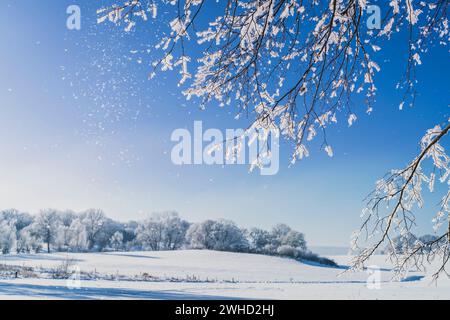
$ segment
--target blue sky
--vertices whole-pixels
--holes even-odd
[[[406,39],[402,34],[382,50],[378,59],[383,70],[377,78],[379,90],[374,112],[371,116],[364,115],[364,106],[357,110],[358,120],[350,129],[344,123],[329,130],[328,137],[336,155],[330,159],[319,148],[313,149],[309,159],[289,167],[289,145],[282,143],[279,175],[262,177],[257,173],[248,173],[248,167],[174,166],[170,159],[172,131],[177,128],[192,128],[194,120],[202,120],[205,128],[242,128],[248,125],[248,119],[234,120],[234,111],[231,107],[222,109],[212,106],[205,111],[200,111],[195,101],[187,102],[178,91],[176,74],[163,74],[152,80],[147,79],[153,55],[153,46],[160,27],[154,21],[139,25],[136,32],[128,34],[108,25],[96,26],[95,10],[101,1],[47,1],[44,6],[41,2],[20,0],[14,1],[5,0],[0,2],[0,38],[2,42],[0,53],[0,151],[0,209],[13,207],[31,212],[50,207],[79,210],[95,207],[102,208],[112,217],[120,220],[139,219],[154,211],[175,210],[190,221],[199,221],[209,218],[228,218],[245,227],[254,226],[267,228],[279,222],[284,222],[305,233],[309,243],[316,245],[347,245],[351,232],[359,226],[364,197],[372,190],[375,181],[389,169],[404,166],[418,151],[417,142],[426,130],[448,117],[448,51],[444,48],[433,48],[422,60],[425,65],[418,69],[419,95],[414,109],[398,110],[400,95],[392,88],[401,75],[405,61]],[[79,4],[82,10],[82,28],[79,32],[66,30],[66,9],[69,4]],[[425,226],[419,233],[431,227],[432,210],[436,199],[429,197],[430,206],[419,212],[418,222]]]

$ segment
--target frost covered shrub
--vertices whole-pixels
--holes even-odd
[[[17,266],[4,264],[0,264],[0,277],[15,278],[38,278],[38,274],[35,273],[34,268],[30,267],[22,266]]]
[[[318,256],[317,254],[313,253],[310,251],[304,251],[306,252],[302,252],[300,256],[297,258],[300,260],[308,261],[330,266],[336,267],[338,266],[336,262],[331,259],[326,258]]]
[[[333,260],[327,258],[321,257],[315,254],[310,251],[306,251],[287,245],[281,245],[277,250],[277,255],[284,257],[287,257],[302,261],[308,261],[330,266],[338,266]]]
[[[288,257],[296,259],[300,257],[301,255],[301,251],[298,249],[288,245],[281,245],[277,250],[277,254],[281,256]]]
[[[65,260],[61,262],[61,264],[52,269],[52,277],[55,279],[69,279],[72,274],[73,274],[72,269],[75,264],[75,260],[71,259],[65,259]]]

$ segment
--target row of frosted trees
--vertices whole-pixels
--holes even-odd
[[[153,250],[202,249],[238,252],[247,252],[285,256],[300,258],[304,257],[313,259],[317,257],[308,252],[304,235],[283,224],[278,224],[270,230],[265,230],[256,228],[248,229],[239,228],[234,222],[227,220],[209,220],[199,223],[190,223],[184,220],[175,212],[154,213],[144,220],[122,223],[109,218],[100,210],[92,209],[79,213],[49,209],[43,210],[36,215],[32,215],[12,209],[0,211],[0,249],[3,254],[18,253],[61,252],[122,251]]]

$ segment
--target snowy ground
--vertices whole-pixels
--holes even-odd
[[[190,250],[171,252],[152,252],[69,254],[10,255],[0,257],[0,265],[7,265],[33,267],[39,278],[0,279],[0,299],[191,299],[418,299],[450,299],[450,280],[442,278],[435,286],[428,277],[420,273],[412,273],[403,281],[391,281],[392,275],[384,256],[376,256],[370,263],[380,266],[380,289],[369,289],[367,286],[368,272],[342,274],[349,258],[345,256],[331,257],[343,267],[333,268],[297,262],[293,260],[259,255]],[[53,270],[62,265],[69,257],[74,263],[72,267],[81,270],[81,288],[71,288],[72,281],[52,279],[46,271]]]

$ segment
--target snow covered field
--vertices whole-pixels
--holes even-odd
[[[0,279],[0,299],[184,299],[416,299],[450,299],[450,280],[441,278],[436,286],[429,277],[414,271],[403,281],[391,281],[392,275],[384,256],[375,256],[371,263],[380,267],[380,280],[379,289],[369,289],[367,286],[368,272],[342,274],[350,258],[343,256],[331,257],[343,267],[333,268],[311,264],[303,263],[288,259],[258,255],[208,251],[187,250],[166,252],[125,252],[112,253],[13,255],[0,257],[0,265],[32,267],[35,273],[39,274],[39,278],[31,277],[14,279],[8,278]],[[72,261],[71,269],[81,270],[81,286],[75,289],[65,279],[53,279],[46,270],[55,270],[68,259]]]

